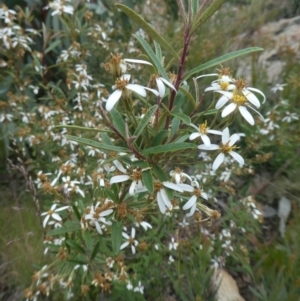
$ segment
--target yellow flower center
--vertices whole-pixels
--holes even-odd
[[[120,90],[124,90],[126,89],[126,85],[130,82],[127,80],[123,80],[117,79],[115,83],[116,84],[116,88]]]
[[[220,144],[221,152],[226,153],[228,153],[237,147],[235,146],[230,146],[228,141],[226,144],[222,144],[222,143]]]
[[[138,181],[142,179],[142,170],[140,169],[136,169],[138,170],[134,170],[132,175],[132,179],[135,181]]]
[[[207,126],[207,121],[205,121],[205,122],[199,125],[199,132],[202,134],[206,134],[208,129]]]
[[[157,192],[160,191],[163,187],[162,183],[159,181],[155,181],[154,185],[154,189],[156,193]]]
[[[221,81],[220,84],[221,89],[226,91],[228,88],[229,84],[230,83]]]
[[[245,105],[245,104],[247,100],[247,98],[243,95],[235,94],[234,92],[232,99],[233,102],[239,106],[244,105]]]

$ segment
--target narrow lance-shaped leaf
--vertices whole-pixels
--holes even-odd
[[[96,256],[98,253],[100,249],[100,241],[98,241],[95,246],[93,251],[91,255],[91,260],[93,260]]]
[[[110,112],[110,113],[112,120],[114,126],[124,138],[126,138],[125,129],[125,124],[123,119],[119,112],[115,109],[113,108]]]
[[[177,53],[167,41],[149,24],[140,16],[132,10],[126,6],[121,4],[115,4],[115,6],[124,12],[129,18],[137,23],[151,38],[155,40],[173,56],[177,58],[178,60],[180,59]]]
[[[58,125],[53,128],[63,128],[77,130],[86,131],[90,131],[103,132],[114,133],[111,131],[106,129],[94,128],[85,127],[73,125]]]
[[[191,70],[185,75],[184,80],[186,80],[193,75],[199,72],[223,63],[229,60],[236,58],[240,56],[254,52],[261,51],[263,50],[263,48],[257,47],[251,47],[249,48],[248,48],[232,52],[224,55],[220,57],[203,64]]]
[[[179,88],[184,94],[188,100],[189,100],[193,107],[194,108],[196,107],[196,103],[194,98],[193,97],[190,92],[181,86]]]
[[[150,119],[155,111],[157,110],[158,106],[159,105],[154,105],[147,111],[145,115],[139,123],[133,135],[134,136],[137,138],[142,132],[145,127],[146,127],[149,122]]]
[[[155,54],[151,47],[144,39],[139,36],[135,35],[133,35],[140,43],[149,56],[153,63],[156,67],[158,71],[161,75],[162,76],[167,80],[169,80],[169,79],[161,63]]]
[[[196,23],[193,24],[191,32],[194,33],[195,30],[202,25],[206,21],[222,6],[226,0],[216,0],[208,7],[202,15],[200,15],[199,19],[194,22]]]
[[[184,123],[188,125],[190,125],[191,121],[190,117],[182,113],[176,112],[171,112],[171,115],[178,118],[179,119]]]
[[[89,139],[78,137],[70,135],[63,135],[68,139],[78,142],[78,143],[91,146],[96,148],[99,149],[111,151],[120,152],[130,152],[130,150],[126,148],[112,145],[108,145],[100,142]]]
[[[87,228],[84,232],[83,236],[85,241],[86,246],[89,251],[92,251],[93,243],[90,231]]]
[[[114,221],[112,225],[111,240],[112,238],[112,247],[115,254],[116,256],[119,253],[122,240],[122,223],[118,221]]]
[[[160,153],[176,152],[178,151],[192,149],[197,149],[197,147],[195,144],[189,143],[173,143],[171,144],[161,145],[149,148],[142,151],[143,156],[144,155],[148,155]]]

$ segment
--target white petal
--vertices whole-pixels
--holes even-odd
[[[122,236],[127,239],[129,240],[130,239],[129,235],[125,232],[122,232]]]
[[[133,255],[134,254],[136,253],[136,249],[135,249],[134,245],[131,245],[131,250]]]
[[[250,125],[254,125],[255,123],[254,119],[245,106],[239,106],[239,110],[241,114],[244,118]]]
[[[140,85],[134,84],[127,84],[126,87],[127,89],[131,90],[140,95],[144,97],[146,97],[147,93],[146,95],[146,91],[144,87]]]
[[[193,140],[201,136],[201,134],[199,133],[193,133],[189,136],[189,140]]]
[[[106,110],[109,111],[113,108],[120,98],[122,94],[122,90],[115,90],[110,96],[107,101],[106,104]]]
[[[174,190],[178,191],[179,192],[183,192],[183,190],[176,184],[169,182],[163,182],[162,184],[166,187],[171,189]],[[163,192],[163,189],[162,190]]]
[[[178,183],[180,184],[176,184],[184,191],[192,192],[194,191],[194,187],[190,185],[182,183]]]
[[[234,134],[228,139],[230,140],[229,145],[229,146],[233,146],[239,139],[240,141],[240,136],[238,134]]]
[[[260,114],[261,113],[256,110],[257,109],[252,108],[249,104],[248,108],[252,109],[254,111],[258,114],[262,121],[265,121],[264,117]]]
[[[247,90],[255,91],[256,92],[262,95],[263,97],[263,102],[262,102],[263,104],[266,100],[266,98],[264,94],[264,93],[259,90],[255,88],[250,87],[252,88],[247,88]]]
[[[129,175],[116,175],[118,176],[113,176],[110,180],[110,184],[118,183],[126,181],[131,178],[130,177]]]
[[[124,59],[125,62],[133,63],[137,63],[142,64],[152,65],[150,62],[142,60],[136,59]]]
[[[117,169],[123,173],[126,173],[127,171],[123,166],[120,161],[116,160],[113,161],[114,165],[118,168]]]
[[[218,76],[218,74],[216,73],[212,73],[214,74],[210,74],[202,75],[195,78],[198,79],[203,77],[214,76]]]
[[[224,162],[225,157],[224,153],[220,153],[216,158],[213,163],[212,169],[215,170],[217,170],[220,165]]]
[[[106,210],[102,212],[101,212],[99,216],[102,217],[109,215],[113,212],[113,209],[108,209]]]
[[[240,165],[244,165],[244,159],[237,153],[233,151],[229,152],[229,153]]]
[[[182,208],[183,210],[187,210],[193,206],[197,200],[197,196],[195,195],[193,195],[186,203]]]
[[[176,89],[173,84],[172,84],[167,80],[162,77],[160,77],[161,82],[162,81],[169,87],[176,91]]]
[[[207,193],[203,192],[201,192],[201,197],[207,200],[208,200],[208,197]]]
[[[218,109],[222,108],[229,100],[229,98],[227,96],[223,95],[218,101],[216,104],[215,108]]]
[[[243,93],[249,102],[258,108],[260,107],[260,103],[258,98],[251,92],[245,89],[244,88]]]
[[[132,228],[131,231],[131,238],[134,238],[135,236],[135,232],[136,234],[135,229],[136,228]]]
[[[70,208],[69,206],[64,206],[59,208],[58,208],[54,211],[57,212]]]
[[[165,190],[163,189],[161,189],[160,192],[162,198],[165,204],[168,208],[172,208],[172,205],[167,195]]]
[[[237,104],[233,103],[231,103],[227,106],[226,106],[222,112],[221,116],[223,117],[223,118],[227,116],[235,110],[237,106]]]
[[[129,242],[127,241],[125,242],[120,246],[120,250],[124,249],[125,248],[129,245]]]
[[[137,183],[137,181],[133,181],[131,185],[130,186],[129,191],[129,195],[133,196],[135,192],[135,188]]]
[[[222,135],[222,131],[208,129],[207,132],[208,133],[214,134],[217,135]]]
[[[97,221],[93,224],[95,224],[96,229],[99,234],[102,234],[103,233],[100,225]]]
[[[57,205],[57,203],[55,203],[51,206],[50,210],[53,211],[54,211]]]
[[[159,96],[159,92],[157,90],[146,87],[144,87],[145,89],[150,91],[157,96]]]
[[[229,134],[229,130],[228,127],[224,129],[222,135],[222,143],[225,144],[229,141],[229,136],[230,138]]]
[[[165,87],[163,83],[160,79],[161,78],[156,78],[156,83],[158,88],[159,94],[160,97],[162,98],[165,94]]]
[[[209,137],[207,135],[203,134],[204,135],[201,135],[202,140],[205,145],[210,146],[211,144]]]
[[[52,218],[58,221],[61,221],[62,219],[58,214],[54,213],[50,216],[52,216]]]
[[[204,144],[201,145],[200,146],[199,144],[198,149],[203,150],[218,150],[220,147],[219,146],[214,144],[210,144],[210,146],[208,146]]]
[[[124,80],[129,81],[131,77],[131,75],[129,74],[125,74],[121,76],[121,80]]]
[[[161,213],[164,214],[166,210],[166,207],[160,192],[159,190],[157,193],[157,200],[159,208]]]
[[[50,217],[50,215],[47,215],[44,220],[43,223],[43,227],[45,228]]]

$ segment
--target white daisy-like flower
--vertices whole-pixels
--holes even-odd
[[[256,92],[262,95],[265,102],[265,95],[259,90],[255,88],[246,88],[246,83],[244,79],[240,79],[235,81],[236,88],[231,92],[218,90],[217,92],[223,94],[216,104],[215,109],[221,109],[226,103],[230,101],[229,105],[224,108],[221,115],[223,118],[234,112],[238,109],[241,114],[246,120],[250,125],[254,125],[254,119],[250,113],[247,108],[249,108],[257,113],[263,119],[262,115],[255,109],[251,105],[255,106],[256,108],[260,108],[260,102],[256,96],[250,91]]]
[[[178,244],[179,246],[178,242],[175,241],[174,236],[173,238],[172,236],[171,241],[169,244],[169,250],[173,250],[171,249],[177,250]]]
[[[150,62],[138,59],[124,59],[123,60],[122,55],[118,54],[114,55],[115,54],[111,54],[111,57],[109,61],[103,64],[103,68],[104,67],[106,71],[110,72],[114,78],[119,78],[129,70],[132,68],[131,63],[137,64],[141,64],[152,65]]]
[[[62,219],[59,214],[56,213],[59,212],[63,210],[65,210],[69,208],[69,206],[67,206],[61,207],[56,209],[57,205],[55,202],[51,207],[49,211],[41,213],[41,216],[46,216],[43,222],[43,227],[45,228],[51,216],[54,220],[61,222],[62,220]]]
[[[149,223],[145,221],[139,221],[135,223],[136,227],[142,226],[146,232],[148,229],[152,229],[152,225]]]
[[[188,217],[189,217],[193,215],[195,213],[197,205],[197,199],[200,197],[206,200],[208,199],[208,197],[207,193],[206,193],[200,189],[199,184],[197,181],[194,181],[192,184],[196,187],[193,187],[191,186],[193,190],[189,192],[193,192],[193,194],[190,198],[185,204],[182,209],[185,210],[189,210],[190,208],[190,212],[185,215]]]
[[[209,146],[211,143],[209,138],[207,135],[208,133],[218,135],[222,135],[222,131],[212,130],[207,127],[207,123],[205,120],[205,122],[199,125],[199,127],[195,126],[194,124],[190,124],[193,128],[197,130],[198,131],[191,134],[190,133],[189,140],[193,140],[199,137],[201,137],[202,140],[205,145]]]
[[[297,114],[298,113],[291,113],[288,111],[285,112],[286,116],[282,118],[282,122],[286,122],[289,123],[293,121],[294,120],[299,120],[299,118]]]
[[[120,99],[121,97],[124,99],[130,100],[131,98],[132,91],[133,91],[143,97],[145,97],[147,93],[146,94],[146,90],[148,90],[155,94],[157,96],[158,96],[158,92],[156,90],[141,86],[142,85],[134,84],[130,84],[129,81],[131,76],[129,74],[125,74],[116,80],[116,81],[114,86],[112,87],[115,91],[111,94],[107,100],[106,105],[106,111],[110,111]]]
[[[127,246],[131,246],[132,255],[136,253],[136,246],[138,245],[138,241],[134,239],[135,237],[135,232],[136,234],[135,228],[132,228],[131,231],[131,236],[124,232],[122,232],[122,236],[126,239],[128,240],[122,244],[120,248],[121,250],[127,247]]]
[[[146,191],[146,189],[142,182],[142,174],[143,170],[139,168],[138,168],[134,170],[131,176],[129,175],[119,175],[113,176],[110,180],[110,184],[118,183],[127,181],[128,180],[132,179],[132,182],[129,189],[129,195],[133,196],[136,192],[141,192]]]
[[[172,204],[168,196],[164,187],[180,192],[188,191],[190,189],[190,185],[184,184],[177,184],[166,181],[165,182],[155,181],[154,185],[154,189],[156,193],[157,202],[161,213],[163,214],[166,213],[167,207],[170,211],[172,208]]]
[[[153,74],[150,79],[149,85],[152,89],[153,88],[157,87],[159,93],[159,97],[161,98],[165,95],[166,89],[165,85],[166,86],[176,91],[176,89],[174,86],[174,85],[164,78],[156,74]]]
[[[50,1],[49,5],[44,8],[44,9],[48,9],[49,7],[53,10],[51,14],[53,16],[59,14],[57,15],[61,15],[63,13],[71,14],[71,16],[74,12],[74,8],[73,5],[65,5],[65,2],[70,2],[70,0],[55,0],[51,2]]]
[[[227,75],[222,75],[220,78],[212,82],[210,87],[206,88],[205,91],[205,92],[210,91],[230,91],[234,89],[235,88],[234,81],[232,78]],[[211,74],[214,75],[218,75],[216,74]]]
[[[285,84],[277,84],[273,87],[271,89],[272,92],[275,93],[278,91],[283,91],[285,86],[288,84],[283,83]]]
[[[102,206],[100,206],[100,202],[96,202],[98,203],[96,205],[89,208],[90,212],[84,216],[84,220],[89,222],[94,225],[98,233],[101,234],[103,233],[102,229],[106,227],[106,225],[112,225],[111,221],[107,221],[106,218],[109,215],[113,212],[113,209],[109,208],[106,203]]]
[[[223,130],[222,137],[222,142],[220,145],[212,144],[208,146],[204,144],[198,146],[198,149],[203,150],[219,150],[220,153],[218,155],[214,161],[212,167],[213,170],[217,170],[220,165],[224,162],[225,158],[225,154],[230,154],[241,166],[244,165],[244,159],[237,153],[233,150],[237,147],[234,145],[240,138],[239,134],[234,134],[230,136],[229,135],[229,130],[230,129],[226,128]]]
[[[180,168],[176,167],[174,170],[170,171],[170,175],[172,178],[172,180],[174,180],[176,184],[183,183],[186,179],[186,178],[190,180],[191,183],[192,181],[192,180],[190,176],[182,171]]]
[[[138,283],[138,286],[134,288],[134,292],[138,292],[142,294],[144,293],[144,286],[142,286],[140,280]]]

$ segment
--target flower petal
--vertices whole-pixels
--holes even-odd
[[[242,156],[241,156],[237,153],[233,151],[230,151],[229,153],[240,165],[244,165],[244,160]]]
[[[224,153],[220,153],[216,158],[213,163],[212,169],[215,170],[217,170],[219,167],[224,161],[225,157]]]
[[[52,216],[52,218],[58,221],[61,221],[62,219],[57,213],[53,213],[51,216]]]
[[[222,131],[208,129],[207,132],[208,133],[214,134],[217,135],[222,135]]]
[[[129,241],[124,242],[120,247],[120,251],[121,250],[125,248],[129,245]]]
[[[50,217],[50,215],[47,215],[44,220],[43,223],[43,227],[45,228]]]
[[[167,80],[162,77],[160,77],[160,80],[164,82],[163,83],[167,85],[167,86],[171,88],[175,91],[176,91],[176,89],[174,85],[172,84]]]
[[[201,136],[201,134],[199,133],[192,133],[191,135],[190,133],[189,140],[193,140]]]
[[[229,105],[224,108],[221,115],[223,118],[227,116],[235,110],[237,106],[238,105],[234,103],[230,103]]]
[[[168,196],[167,195],[165,190],[163,189],[161,189],[160,192],[162,198],[165,204],[168,208],[172,208],[172,204],[171,203]]]
[[[245,106],[239,106],[239,110],[241,114],[248,123],[253,126],[255,123],[253,116],[251,115]]]
[[[229,138],[230,142],[229,140],[229,146],[233,146],[239,139],[240,141],[240,136],[238,134],[234,134]]]
[[[218,76],[218,74],[216,73],[212,73],[214,74],[210,74],[202,75],[195,78],[198,79],[203,77],[214,76]]]
[[[163,83],[160,78],[156,78],[156,83],[158,88],[159,94],[160,97],[162,98],[165,94],[165,87]]]
[[[198,146],[198,149],[203,150],[218,150],[220,148],[219,145],[214,144],[210,144],[210,146],[204,145],[206,144],[202,144]]]
[[[210,140],[208,136],[204,134],[202,134],[201,136],[202,142],[203,140],[204,145],[210,146],[211,144]]]
[[[176,185],[178,185],[183,191],[193,192],[194,191],[194,187],[188,184],[180,183]]]
[[[218,101],[216,104],[215,109],[221,109],[229,100],[229,98],[227,96],[223,95]]]
[[[109,111],[112,109],[121,97],[122,93],[122,90],[115,90],[110,96],[107,101],[106,104],[106,110]]]
[[[197,196],[195,195],[193,195],[185,204],[182,208],[183,210],[187,210],[191,208],[195,203],[197,200]]]
[[[225,144],[229,141],[229,136],[230,138],[229,134],[229,130],[228,127],[224,129],[222,135],[222,143]]]
[[[160,191],[158,191],[157,194],[157,202],[161,213],[164,214],[166,210],[166,206],[161,195]]]
[[[145,88],[143,86],[136,84],[127,84],[126,87],[128,89],[135,92],[136,93],[144,97],[146,97],[147,94]]]
[[[125,62],[134,63],[143,64],[152,65],[150,62],[142,60],[136,59],[124,59]]]
[[[265,94],[258,89],[250,87],[252,88],[249,88],[248,86],[247,90],[253,91],[258,93],[262,95],[263,96],[263,100],[262,102],[263,104],[266,100],[266,98]]]
[[[118,176],[113,176],[110,180],[110,184],[118,183],[126,181],[130,179],[130,176],[128,175],[116,175]]]
[[[157,90],[146,87],[144,87],[146,90],[150,91],[157,96],[159,96],[159,92]]]
[[[169,182],[166,181],[162,183],[164,186],[171,189],[179,192],[183,192],[183,190],[176,184]],[[162,188],[161,190],[163,190]]]

